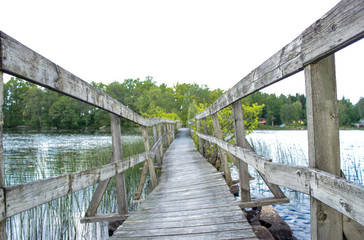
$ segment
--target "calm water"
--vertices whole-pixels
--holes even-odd
[[[4,137],[4,159],[5,181],[7,186],[28,182],[92,168],[108,163],[112,150],[111,144],[112,140],[109,132],[90,131],[86,132],[74,131],[44,131],[26,130],[22,131],[12,130],[5,130]],[[108,235],[107,223],[80,224],[80,220],[84,215],[97,185],[95,185],[67,196],[53,201],[7,219],[7,231],[8,239],[106,239]],[[143,165],[139,165],[125,172],[130,211],[137,209],[137,204],[132,204],[132,200],[136,190],[140,173],[139,168]],[[144,144],[141,136],[122,136],[124,157],[144,152]],[[98,213],[109,213],[117,211],[114,183],[112,179],[99,207]]]
[[[308,155],[307,130],[298,130],[296,131],[256,131],[247,137],[249,141],[253,144],[257,152],[271,159],[275,162],[295,165],[308,166]],[[341,167],[348,179],[357,183],[363,184],[364,168],[364,131],[354,130],[341,130],[340,136]],[[286,188],[281,188],[290,199],[290,204],[277,205],[275,208],[282,217],[291,227],[295,236],[299,239],[310,239],[310,205],[308,195],[303,194]],[[249,173],[257,179],[251,182],[252,195],[256,197],[267,197],[272,195],[259,176],[254,169],[250,168]]]
[[[4,137],[4,165],[6,186],[56,176],[63,174],[87,169],[105,164],[109,161],[111,153],[111,137],[109,132],[89,131],[91,132],[55,131],[41,132],[32,130],[22,131],[12,131],[6,130]],[[8,219],[7,224],[8,239],[104,239],[108,237],[107,230],[107,223],[81,224],[80,220],[84,215],[96,186],[93,186],[43,205]],[[256,131],[247,137],[259,153],[273,159],[274,162],[307,166],[307,131]],[[362,184],[364,172],[364,131],[340,131],[342,168],[348,179]],[[292,228],[296,237],[300,239],[310,239],[309,196],[287,189],[282,189],[291,200],[289,204],[275,206],[276,209]],[[141,133],[137,136],[123,135],[123,150],[126,157],[144,151]],[[125,173],[130,211],[136,209],[137,205],[131,203],[140,175],[140,165]],[[272,196],[268,189],[254,170],[248,169],[255,180],[251,181],[252,197]],[[116,212],[116,204],[114,188],[109,187],[99,208],[100,213]],[[232,171],[236,178],[238,172]]]

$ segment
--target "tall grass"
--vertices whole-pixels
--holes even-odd
[[[32,209],[7,219],[7,239],[14,239],[106,239],[108,235],[107,222],[82,224],[81,225],[80,220],[85,214],[97,185],[94,185],[77,192],[55,200]],[[19,157],[19,161],[14,166],[10,163],[6,163],[6,181],[7,185],[17,184],[36,180],[91,168],[103,165],[108,163],[111,155],[112,147],[100,147],[98,148],[90,149],[79,151],[59,149],[54,159],[47,159],[36,162],[37,156],[36,151],[24,150],[23,158]],[[134,211],[138,205],[132,203],[137,187],[138,181],[141,173],[139,169],[143,164],[138,165],[125,171],[125,175],[127,195],[129,203],[129,211]],[[109,213],[117,211],[117,207],[115,187],[115,180],[112,178],[100,204],[98,209],[98,213]],[[144,152],[144,144],[141,138],[138,141],[123,143],[123,152],[125,158],[139,153]]]

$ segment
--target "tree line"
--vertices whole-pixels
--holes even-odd
[[[62,128],[99,128],[104,126],[108,127],[110,121],[109,114],[105,111],[58,93],[17,78],[11,78],[4,86],[4,127],[27,126],[41,128],[47,127]],[[220,89],[211,90],[205,85],[178,83],[171,88],[164,84],[157,85],[152,77],[147,77],[143,80],[137,79],[127,79],[122,82],[114,82],[107,84],[91,82],[93,86],[109,95],[144,117],[157,117],[180,120],[184,125],[199,112],[207,107],[225,92]],[[286,96],[257,92],[243,99],[243,105],[251,112],[257,117],[266,119],[268,125],[294,124],[306,122],[306,99],[304,95],[300,94]],[[341,126],[348,126],[364,117],[364,98],[354,105],[348,100],[344,98],[338,101],[339,113],[339,121]],[[127,126],[134,125],[129,121],[123,120],[123,124]]]

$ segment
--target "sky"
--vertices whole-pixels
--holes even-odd
[[[129,78],[144,80],[146,76],[151,76],[158,84],[165,83],[171,87],[178,83],[196,83],[200,85],[206,85],[211,89],[219,88],[228,90],[249,73],[295,38],[338,3],[338,0],[274,0],[247,1],[241,0],[185,0],[181,1],[167,0],[119,0],[89,1],[79,0],[45,1],[33,0],[0,0],[1,11],[0,16],[0,30],[89,83],[93,81],[107,84],[116,81],[121,82]],[[362,70],[364,62],[364,39],[336,53],[336,69],[338,98],[348,98],[355,104],[363,94],[364,84]],[[305,93],[303,71],[270,87],[263,89],[264,93],[287,94]]]

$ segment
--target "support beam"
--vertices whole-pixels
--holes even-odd
[[[306,92],[307,100],[308,149],[309,161],[309,166],[335,175],[340,176],[340,152],[338,115],[337,96],[335,69],[335,63],[334,54],[305,67]],[[341,213],[331,208],[317,199],[311,197],[311,239],[343,239],[343,225]]]
[[[198,137],[199,148],[199,152],[200,152],[202,156],[203,154],[203,147],[204,143],[203,139],[202,139]],[[197,120],[196,123],[196,130],[199,134],[201,132],[200,127],[201,127],[200,122],[200,120]]]
[[[111,127],[112,140],[113,150],[113,162],[117,162],[123,158],[122,153],[121,129],[120,126],[120,119],[117,115],[110,113]],[[117,194],[118,212],[120,215],[123,214],[127,214],[128,212],[128,205],[126,189],[125,182],[125,177],[123,172],[122,172],[115,175],[116,189]]]
[[[157,126],[155,125],[154,124],[152,128],[153,130],[153,144],[157,142],[158,140]],[[162,165],[160,151],[157,151],[156,153],[156,157],[158,166],[161,166]]]
[[[4,101],[3,90],[3,74],[0,70],[0,203],[1,201],[0,208],[0,214],[5,217],[5,198],[4,193],[5,193],[3,189],[4,187],[4,180],[3,159],[3,105]],[[4,221],[0,221],[0,239],[6,239],[6,219],[2,220]]]
[[[208,150],[210,145],[209,142],[204,140],[204,157],[208,156],[207,155],[206,152],[207,154],[207,150]],[[208,131],[206,122],[206,118],[204,118],[203,121],[203,129],[204,135],[208,135]]]
[[[230,171],[229,166],[226,155],[225,154],[221,148],[219,148],[220,159],[221,159],[226,181],[229,186],[232,184],[231,174]],[[221,140],[225,140],[223,138],[223,134],[221,130],[220,124],[219,122],[217,113],[216,113],[212,115],[211,115],[213,126],[215,134],[216,137]]]
[[[232,104],[233,113],[234,121],[234,129],[236,141],[236,145],[240,147],[244,147],[245,139],[245,134],[243,118],[243,112],[241,100],[238,101]],[[242,161],[238,161],[239,175],[240,182],[241,196],[241,201],[244,202],[249,202],[251,199],[250,188],[249,183],[249,179],[248,164]]]
[[[148,134],[147,129],[147,127],[141,126],[143,137],[144,141],[145,151],[146,152],[148,157],[147,161],[149,169],[149,173],[151,178],[153,188],[157,186],[157,178],[155,173],[154,162],[153,164],[153,159],[150,154],[150,147]]]
[[[110,178],[109,178],[105,180],[104,180],[98,184],[98,185],[93,195],[92,199],[88,208],[85,214],[85,217],[90,217],[95,216],[96,213],[103,196],[107,188]],[[112,163],[114,159],[112,153],[112,155],[110,158],[109,163]]]
[[[163,142],[164,142],[162,130],[162,124],[158,124],[157,127],[158,136],[163,139],[162,140],[162,141],[159,147],[160,156],[161,158],[161,162],[163,162]]]

